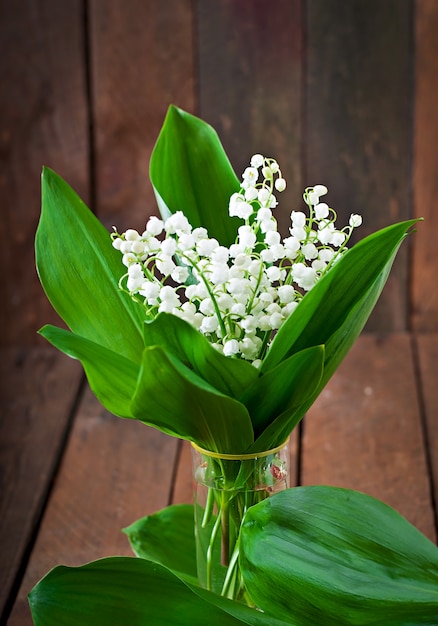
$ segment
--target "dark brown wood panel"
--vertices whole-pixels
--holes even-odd
[[[365,222],[357,234],[361,237],[389,224],[409,217],[411,196],[412,92],[413,77],[412,12],[411,0],[308,0],[307,5],[307,49],[306,166],[305,185],[324,184],[329,188],[328,202],[338,213],[342,225],[347,223],[350,213],[361,213]],[[384,292],[368,325],[368,330],[407,330],[409,308],[408,301],[408,255],[405,247],[395,265]]]
[[[357,489],[380,499],[395,508],[431,539],[435,541],[435,530],[421,417],[409,334],[400,334],[380,338],[370,335],[360,337],[342,365],[326,387],[306,418],[303,447],[303,484],[326,484]]]
[[[422,334],[417,336],[416,340],[418,352],[423,406],[425,413],[425,434],[427,441],[429,451],[430,469],[432,473],[432,484],[435,506],[438,507],[438,386],[437,382],[438,362],[438,335],[436,334]],[[436,509],[436,516],[438,522],[438,509]]]
[[[436,208],[438,192],[438,86],[436,78],[438,74],[438,3],[434,0],[416,0],[415,59],[415,110],[414,173],[413,182],[415,215],[425,219],[424,223],[420,223],[414,241],[414,249],[412,279],[412,294],[413,326],[416,331],[438,332],[438,287],[437,274],[438,258],[436,240],[438,229],[438,212]]]
[[[0,442],[0,618],[17,581],[16,577],[38,522],[61,451],[82,374],[77,362],[72,361],[50,348],[29,349],[2,349],[0,363],[1,405]]]
[[[163,2],[146,2],[142,0],[97,0],[90,3],[93,113],[94,117],[97,213],[110,229],[114,224],[121,230],[131,227],[141,229],[148,216],[156,212],[156,205],[148,175],[150,156],[169,104],[175,104],[193,113],[194,107],[194,77],[192,3],[188,0],[167,0]]]
[[[65,457],[43,521],[43,526],[31,558],[16,605],[7,626],[30,626],[31,622],[26,595],[39,578],[56,564],[78,565],[101,557],[115,555],[132,555],[127,538],[120,530],[141,517],[168,505],[177,441],[134,420],[122,420],[107,413],[88,390],[77,415]]]
[[[0,206],[4,236],[0,260],[3,270],[0,277],[0,289],[2,297],[1,345],[31,345],[39,341],[35,332],[45,322],[57,320],[39,285],[34,268],[33,242],[40,211],[40,173],[43,165],[50,166],[67,179],[86,199],[88,192],[88,136],[83,39],[82,3],[75,0],[42,0],[38,2],[0,0]]]
[[[302,186],[301,155],[302,130],[301,121],[301,90],[303,66],[303,32],[301,26],[301,0],[278,0],[268,5],[262,0],[243,2],[232,0],[202,0],[197,3],[198,60],[199,68],[199,114],[217,130],[238,176],[242,173],[253,153],[260,153],[278,159],[289,188],[278,198],[281,202],[277,217],[283,233],[290,224],[289,217],[291,209],[301,205]]]
[[[193,503],[193,487],[192,472],[191,449],[191,444],[185,441],[180,443],[180,448],[176,470],[174,489],[172,496],[172,504],[186,503],[190,504]]]

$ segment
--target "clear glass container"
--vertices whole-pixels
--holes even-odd
[[[244,587],[238,564],[238,541],[241,523],[247,509],[277,492],[289,488],[289,440],[278,447],[267,451],[242,455],[225,455],[202,449],[192,443],[192,454],[194,485],[195,530],[198,579],[201,586],[221,595],[252,605]]]

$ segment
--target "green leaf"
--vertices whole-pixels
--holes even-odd
[[[150,177],[161,214],[165,218],[179,210],[185,214],[193,228],[204,227],[208,230],[209,236],[218,240],[222,245],[229,246],[236,238],[237,229],[242,221],[228,216],[229,197],[241,187],[215,130],[204,121],[174,106],[170,106],[152,155],[150,165]]]
[[[93,562],[80,567],[56,567],[43,578],[29,594],[29,602],[35,626],[206,626],[234,626],[245,624],[252,626],[296,626],[295,622],[289,619],[285,621],[232,601],[194,585],[187,585],[168,569],[144,559],[124,557],[111,557]]]
[[[193,505],[183,504],[169,506],[151,515],[141,518],[123,530],[127,535],[134,553],[138,556],[167,567],[177,573],[179,577],[193,584],[197,585],[196,548],[194,529],[194,510]]]
[[[40,334],[48,340],[54,346],[71,357],[80,360],[83,366],[92,391],[107,410],[120,417],[133,418],[130,408],[131,399],[134,394],[137,380],[140,369],[138,364],[102,346],[82,337],[51,325],[46,325],[40,330]]]
[[[251,608],[243,604],[232,601],[218,594],[210,592],[198,586],[189,585],[193,592],[213,605],[219,608],[230,615],[235,617],[250,626],[300,626],[291,615],[285,620],[279,619],[277,615],[273,615],[268,613],[264,613],[257,609]],[[309,622],[307,626],[322,626],[320,622]]]
[[[322,278],[304,298],[279,331],[262,366],[262,371],[267,371],[276,364],[298,351],[320,342],[325,344],[324,370],[319,384],[300,409],[303,414],[309,409],[352,346],[354,342],[362,330],[385,284],[397,252],[409,229],[417,220],[411,220],[382,229],[358,243],[341,258],[326,276]],[[275,433],[275,425],[270,427]]]
[[[118,288],[118,282],[124,271],[120,254],[112,247],[109,233],[65,181],[48,168],[44,168],[42,178],[42,212],[36,235],[36,264],[41,283],[54,308],[72,331],[138,363],[140,362],[143,343],[142,331],[144,316],[142,308]]]
[[[191,591],[187,586],[167,569],[143,559],[124,557],[110,557],[76,568],[61,566],[54,568],[33,590],[28,597],[35,626],[170,626],[206,626],[233,626],[243,623],[238,619],[223,611]]]
[[[315,346],[293,355],[265,374],[261,375],[257,380],[244,394],[240,399],[246,406],[250,414],[256,438],[256,442],[251,448],[250,452],[270,449],[282,443],[303,415],[301,408],[309,396],[313,394],[318,385],[322,375],[324,358],[324,346]]]
[[[333,360],[330,372],[334,371],[349,348],[353,343],[366,321],[382,290],[398,249],[406,235],[407,231],[417,220],[410,220],[383,229],[365,238],[344,254],[331,270],[306,294],[293,313],[279,330],[262,365],[262,372],[267,371],[294,353],[314,345],[326,345],[325,362]],[[339,351],[338,342],[330,344],[330,340],[342,327],[343,349]],[[360,325],[355,321],[359,315]],[[349,314],[355,309],[354,317]],[[324,377],[326,381],[327,370]]]
[[[250,595],[260,608],[287,620],[291,615],[299,626],[319,623],[325,626],[353,625],[358,626],[406,626],[433,625],[438,623],[438,548],[393,509],[372,497],[350,490],[331,487],[312,486],[295,488],[281,492],[249,509],[243,521],[240,546],[240,566]]]
[[[248,412],[244,405],[232,398],[221,393],[172,356],[168,354],[159,346],[144,349],[138,386],[131,404],[131,412],[140,420],[172,435],[195,442],[203,448],[214,451],[237,454],[245,451],[253,442],[253,430]]]
[[[221,392],[235,398],[241,395],[246,388],[258,378],[258,372],[250,363],[239,359],[233,359],[220,354],[203,335],[187,322],[171,314],[161,312],[154,321],[145,323],[145,346],[160,345],[165,351],[173,355],[186,365],[191,368],[206,381]]]

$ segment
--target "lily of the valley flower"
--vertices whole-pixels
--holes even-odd
[[[258,365],[266,352],[272,337],[296,307],[305,292],[309,291],[345,250],[353,229],[361,225],[362,219],[358,214],[351,214],[348,226],[340,230],[335,227],[336,212],[319,199],[328,193],[323,184],[306,189],[303,195],[308,211],[292,211],[290,235],[282,240],[273,211],[278,204],[274,191],[281,192],[287,187],[277,161],[256,153],[242,175],[241,189],[230,197],[229,216],[240,218],[244,223],[239,227],[236,241],[228,249],[209,236],[205,228],[193,228],[181,211],[163,221],[154,216],[150,218],[143,233],[130,229],[123,234],[113,233],[113,246],[121,252],[127,270],[119,286],[144,305],[150,315],[166,312],[179,316],[206,335],[215,347],[227,356],[244,358]]]

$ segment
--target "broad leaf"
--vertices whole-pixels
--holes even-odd
[[[155,320],[146,323],[144,335],[146,346],[160,345],[167,352],[172,354],[186,365],[191,368],[202,378],[221,392],[236,398],[242,394],[246,388],[258,378],[258,372],[250,363],[242,360],[227,357],[219,353],[204,336],[191,325],[183,320],[171,314],[160,313]]]
[[[293,355],[265,374],[260,376],[257,380],[244,394],[240,399],[249,410],[256,438],[260,436],[276,419],[279,415],[283,416],[281,422],[276,422],[274,430],[270,428],[271,439],[268,444],[269,435],[258,440],[250,450],[266,450],[282,443],[296,424],[302,418],[303,414],[300,410],[304,403],[314,392],[320,381],[323,370],[324,354],[324,346],[315,346]],[[278,440],[277,432],[283,433],[286,420],[290,430],[284,436],[280,433],[280,440]]]
[[[205,589],[198,586],[189,585],[193,592],[213,605],[221,609],[230,615],[239,619],[244,623],[250,626],[300,626],[291,615],[285,620],[279,618],[277,614],[273,615],[266,612],[264,613],[257,609],[251,608],[242,603],[238,603],[218,594],[210,592]],[[309,621],[307,626],[321,626],[321,622]]]
[[[194,510],[193,505],[186,505],[172,505],[154,514],[141,519],[123,531],[128,535],[133,551],[141,558],[145,558],[168,568],[181,579],[185,581],[197,595],[230,614],[253,626],[285,626],[292,623],[265,616],[240,604],[228,600],[199,587],[196,574],[196,549],[194,533]]]
[[[279,330],[262,365],[262,371],[267,371],[291,355],[310,346],[324,344],[326,348],[325,361],[329,360],[334,356],[328,344],[331,337],[342,327],[345,337],[344,344],[351,346],[367,319],[384,285],[398,249],[408,230],[417,220],[411,220],[385,228],[365,238],[346,252],[329,272],[307,293],[293,313]],[[354,308],[356,316],[360,316],[360,326],[349,315]],[[336,367],[341,359],[336,358]],[[345,324],[348,317],[351,324]]]
[[[172,435],[195,442],[203,448],[214,451],[237,454],[245,451],[253,442],[253,431],[249,415],[245,406],[232,398],[221,393],[198,376],[174,357],[168,354],[159,346],[144,349],[138,386],[131,404],[131,411],[136,418]]]
[[[92,391],[107,410],[120,417],[132,418],[133,416],[130,410],[130,403],[135,391],[137,379],[140,369],[138,364],[102,346],[82,337],[51,325],[46,325],[40,330],[40,334],[48,340],[54,346],[69,356],[80,360],[83,366]]]
[[[243,576],[250,595],[260,608],[287,620],[291,615],[299,626],[307,626],[317,620],[325,626],[353,625],[358,626],[406,626],[433,625],[438,623],[438,548],[393,509],[372,497],[346,489],[316,486],[295,488],[281,492],[249,509],[245,516],[241,532],[240,561]]]
[[[144,558],[164,566],[172,570],[185,580],[197,585],[196,548],[194,529],[194,512],[193,505],[183,504],[169,506],[162,510],[138,520],[123,530],[127,535],[134,553],[139,557]]]
[[[377,279],[352,308],[344,321],[328,340],[326,346],[326,358],[324,364],[324,371],[320,383],[314,393],[308,399],[303,408],[304,413],[308,410],[320,393],[343,359],[350,349],[363,328],[383,288],[390,270],[390,263]]]
[[[228,216],[229,197],[241,187],[215,130],[204,121],[174,106],[170,106],[152,155],[150,165],[150,177],[161,213],[164,218],[180,210],[185,214],[193,228],[204,226],[208,231],[209,236],[217,239],[222,245],[229,246],[236,238],[237,229],[242,221]]]
[[[36,260],[37,270],[43,287],[54,308],[72,331],[138,363],[140,361],[143,342],[142,331],[144,316],[143,309],[118,288],[118,281],[126,269],[121,262],[121,255],[112,247],[109,233],[65,181],[46,167],[42,176],[42,212],[36,235]]]
[[[60,566],[52,570],[30,593],[29,601],[35,626],[170,626],[203,626],[207,623],[211,626],[235,626],[243,622],[209,603],[194,593],[179,579],[167,569],[143,559],[124,557],[113,557],[104,559],[76,568]]]
[[[224,598],[194,585],[187,585],[168,569],[144,559],[124,557],[111,557],[90,563],[80,567],[57,566],[43,578],[29,594],[29,601],[35,626],[206,626],[236,626],[244,624],[251,626],[297,626],[293,620],[284,621]],[[310,622],[308,626],[317,626]]]

